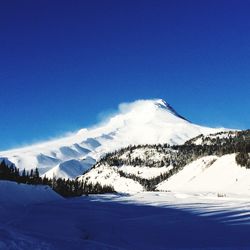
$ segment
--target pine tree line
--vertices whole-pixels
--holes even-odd
[[[77,180],[72,180],[59,178],[57,179],[55,178],[51,179],[46,177],[46,176],[42,178],[40,177],[38,169],[27,171],[25,169],[20,173],[19,169],[14,166],[13,164],[9,166],[3,160],[0,164],[0,180],[5,180],[14,181],[18,183],[21,183],[35,185],[47,185],[51,187],[54,191],[65,197],[71,197],[84,195],[93,194],[114,193],[115,191],[112,186],[102,185],[98,183],[94,184],[81,181]]]
[[[35,170],[31,169],[30,171],[26,171],[25,169],[20,173],[19,169],[14,166],[16,165],[12,164],[10,165],[6,164],[4,160],[0,163],[0,179],[3,180],[7,180],[14,181],[19,183],[34,184],[43,184],[43,179],[39,176],[39,172],[37,168]]]

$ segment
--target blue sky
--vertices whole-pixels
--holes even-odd
[[[110,1],[84,1],[80,0],[70,1],[0,1],[0,112],[1,116],[0,131],[0,150],[49,138],[93,124],[98,121],[98,114],[102,112],[110,112],[116,108],[118,104],[144,98],[163,98],[181,114],[196,123],[211,126],[220,126],[247,129],[250,123],[249,109],[250,105],[250,18],[249,14],[250,0],[207,1],[180,0],[166,1],[129,1],[118,0]]]

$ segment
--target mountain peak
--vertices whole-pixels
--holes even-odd
[[[187,121],[188,121],[185,117],[181,116],[173,107],[164,100],[162,99],[156,99],[155,102],[156,105],[161,108],[166,109],[176,116]]]
[[[174,116],[183,120],[188,121],[184,117],[179,114],[173,107],[164,100],[162,99],[140,99],[142,100],[137,100],[133,102],[120,104],[119,109],[120,113],[122,114],[126,114],[130,112],[137,113],[136,116],[152,116],[152,113],[159,113],[160,111],[161,115],[163,115],[161,111],[166,114],[170,114],[170,116]]]
[[[111,117],[106,125],[113,128],[120,128],[129,124],[133,124],[133,127],[139,127],[142,129],[149,126],[150,123],[154,128],[154,124],[164,124],[169,123],[173,124],[187,122],[167,103],[161,99],[145,99],[143,100],[137,100],[133,102],[127,103],[123,103],[119,105],[119,108],[117,113]]]
[[[164,108],[168,107],[169,104],[164,100],[162,99],[153,99],[153,102],[160,107]]]

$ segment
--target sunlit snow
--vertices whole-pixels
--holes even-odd
[[[6,157],[20,169],[29,169],[38,167],[41,174],[53,175],[57,176],[73,178],[78,175],[82,174],[82,170],[91,167],[82,161],[88,156],[96,160],[106,153],[129,145],[148,144],[166,143],[173,144],[180,144],[200,134],[208,134],[220,131],[224,131],[224,129],[216,129],[199,126],[192,123],[183,118],[163,100],[158,99],[152,100],[140,100],[130,103],[120,104],[118,112],[100,124],[87,129],[83,129],[63,138],[58,139],[18,149],[0,152],[0,157]],[[81,169],[72,164],[71,168],[75,168],[74,170],[71,170],[68,163],[68,173],[65,169],[60,174],[60,164],[73,159],[78,161],[85,166]]]

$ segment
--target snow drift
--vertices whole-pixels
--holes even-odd
[[[10,204],[21,205],[40,203],[52,201],[64,199],[61,196],[54,192],[51,188],[47,186],[35,185],[19,184],[15,182],[1,180],[0,183],[0,201],[1,205],[5,205],[4,204],[9,206]]]

